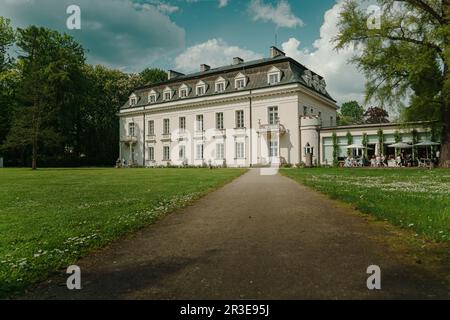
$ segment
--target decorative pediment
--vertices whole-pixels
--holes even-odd
[[[281,73],[281,70],[274,66],[273,66],[269,69],[268,73],[270,74],[277,73]]]
[[[240,72],[235,76],[235,79],[246,79],[247,77],[246,75]]]
[[[218,77],[215,81],[216,83],[220,83],[227,82],[227,80],[226,79],[222,77]]]

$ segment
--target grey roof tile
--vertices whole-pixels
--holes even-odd
[[[152,104],[159,104],[197,97],[195,90],[196,84],[202,80],[207,84],[207,90],[203,96],[220,95],[239,91],[234,86],[234,78],[241,72],[247,76],[247,85],[244,90],[258,89],[268,87],[267,78],[267,73],[272,66],[275,66],[282,71],[282,76],[278,85],[283,85],[293,83],[298,83],[311,89],[323,96],[334,101],[327,91],[323,92],[313,87],[308,85],[302,77],[307,68],[291,58],[283,56],[279,56],[274,58],[266,58],[242,63],[238,65],[233,65],[216,68],[203,72],[198,72],[187,75],[180,76],[161,83],[139,87],[133,92],[138,98],[137,104],[131,107],[128,100],[121,108],[124,109],[135,107],[140,107],[148,105],[148,94],[153,90],[158,93],[157,101]],[[215,81],[220,77],[226,79],[228,85],[223,93],[215,93]],[[168,87],[175,91],[172,99],[168,101],[163,101],[163,90]],[[179,97],[179,88],[184,84],[191,88],[188,97],[184,98]]]

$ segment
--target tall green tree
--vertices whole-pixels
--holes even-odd
[[[17,82],[17,78],[13,68],[12,58],[9,56],[8,51],[15,40],[15,33],[13,29],[10,25],[10,21],[0,16],[0,146],[5,139],[10,127],[12,115],[12,107],[14,100],[14,89]]]
[[[363,121],[364,108],[356,101],[350,101],[342,104],[340,111],[339,117],[340,121],[340,125],[359,124],[361,124]]]
[[[65,91],[70,91],[80,74],[80,70],[85,61],[83,48],[69,36],[48,29],[32,26],[25,29],[18,29],[17,45],[21,52],[17,64],[20,74],[20,82],[15,95],[19,105],[15,108],[11,128],[5,144],[7,148],[31,149],[32,169],[36,169],[38,156],[43,149],[54,149],[59,151],[64,142],[64,137],[61,131],[61,125],[60,116],[63,111],[62,107],[65,103],[67,98]]]
[[[119,150],[118,146],[119,136],[119,122],[117,116],[120,107],[127,99],[134,88],[143,85],[142,77],[136,74],[128,74],[120,71],[107,68],[103,66],[94,66],[86,65],[84,71],[87,85],[86,98],[82,106],[81,115],[78,127],[80,129],[81,153],[93,164],[98,164],[113,165],[118,156]]]
[[[141,76],[143,84],[152,84],[162,82],[167,80],[168,76],[166,72],[160,69],[154,68],[145,68],[139,75]]]
[[[385,0],[375,0],[382,12],[380,25],[370,29],[368,22],[372,21],[373,15],[365,9],[360,1],[352,0],[347,0],[344,4],[338,25],[339,33],[336,39],[336,48],[340,49],[351,45],[361,49],[361,54],[354,57],[352,61],[364,72],[367,78],[366,91],[366,97],[368,101],[372,99],[378,100],[382,106],[387,103],[401,105],[401,101],[413,91],[411,108],[424,114],[428,111],[439,124],[442,140],[441,165],[450,159],[450,75],[449,71],[450,61],[450,0],[405,0],[401,1]],[[416,112],[405,111],[404,118],[409,119]],[[434,79],[430,83],[420,80],[428,77]]]

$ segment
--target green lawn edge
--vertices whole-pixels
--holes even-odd
[[[280,169],[280,174],[294,181],[319,192],[333,199],[351,206],[363,214],[368,215],[380,221],[386,221],[392,225],[399,228],[412,231],[418,236],[424,237],[427,241],[450,243],[450,206],[442,205],[438,203],[400,203],[400,205],[406,206],[412,211],[409,216],[407,210],[402,210],[397,208],[393,209],[392,200],[374,193],[356,191],[352,193],[340,190],[334,187],[332,179],[325,183],[318,183],[309,178],[313,175],[325,173],[329,174],[340,173],[345,173],[360,174],[366,170],[369,175],[374,175],[386,173],[391,174],[395,174],[399,172],[389,169],[385,171],[378,169],[344,169],[328,168],[294,169]],[[428,223],[423,216],[414,211],[415,208],[410,208],[413,205],[424,211],[430,210],[430,216],[436,213],[431,210],[447,210],[447,212],[442,212],[443,218],[437,219],[432,223]],[[427,174],[429,171],[421,170],[413,170],[405,169],[401,174],[407,175],[410,173],[414,174],[421,173]],[[450,172],[443,169],[434,169],[439,171],[434,172]],[[446,199],[446,203],[450,202],[450,194]],[[345,179],[345,175],[340,175],[339,178]]]
[[[118,228],[112,233],[108,232],[105,236],[95,241],[92,239],[76,247],[76,253],[71,253],[59,258],[59,261],[55,264],[53,260],[46,268],[44,260],[40,265],[38,269],[32,270],[33,274],[19,283],[12,285],[0,284],[0,299],[13,299],[25,293],[35,286],[49,278],[58,274],[68,266],[74,264],[80,259],[94,252],[102,249],[113,243],[121,240],[144,228],[148,227],[156,223],[165,217],[175,212],[191,205],[208,194],[221,188],[248,172],[248,169],[223,169],[225,170],[231,170],[237,174],[227,178],[214,186],[196,193],[191,197],[177,199],[173,202],[162,203],[161,207],[155,208],[149,208],[142,212],[136,212],[136,216],[143,219],[128,225],[118,225]],[[66,169],[52,168],[41,169],[44,170],[58,170],[62,171]],[[181,170],[210,170],[208,169],[178,169]],[[88,170],[90,169],[95,170],[100,168],[83,168]],[[174,170],[170,168],[165,169],[155,169],[158,170]],[[216,169],[212,169],[210,174],[213,174]],[[128,170],[143,170],[141,169],[125,169]],[[149,171],[154,169],[145,169]],[[151,211],[151,215],[147,214]]]

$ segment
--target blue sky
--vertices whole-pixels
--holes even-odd
[[[71,34],[82,44],[87,51],[88,62],[95,64],[102,64],[129,72],[138,72],[147,67],[156,67],[164,69],[173,69],[186,73],[197,71],[202,62],[214,67],[229,64],[233,56],[239,56],[247,60],[267,57],[270,46],[275,44],[275,34],[277,34],[277,46],[291,56],[325,77],[330,93],[340,102],[355,99],[362,102],[363,98],[364,78],[355,68],[346,62],[355,53],[353,49],[345,50],[336,54],[330,41],[336,34],[336,25],[342,0],[196,0],[0,0],[0,14],[11,19],[14,26],[23,27],[33,24],[47,27]],[[75,4],[81,8],[81,30],[68,30],[66,26],[67,15],[66,10],[68,6]]]
[[[322,0],[318,1],[304,0],[298,0],[289,2],[293,14],[303,21],[304,25],[300,27],[278,27],[275,23],[253,20],[248,0],[229,0],[228,5],[222,8],[218,8],[218,1],[212,0],[194,2],[176,1],[172,3],[180,6],[181,10],[172,15],[173,20],[187,31],[186,38],[186,45],[190,46],[218,36],[231,44],[250,49],[256,52],[267,53],[268,47],[275,44],[275,33],[278,34],[278,44],[292,37],[299,37],[305,45],[311,47],[313,42],[319,37],[319,29],[323,22],[325,11],[331,8],[336,2],[335,0]],[[277,1],[266,1],[263,3],[276,6]]]

